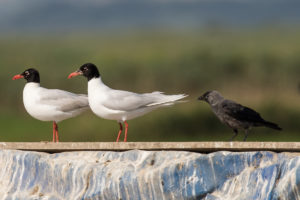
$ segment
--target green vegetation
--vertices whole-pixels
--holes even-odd
[[[101,74],[105,83],[114,88],[140,92],[163,91],[169,94],[176,93],[189,93],[189,102],[161,109],[137,119],[129,121],[129,141],[199,141],[228,140],[233,134],[231,130],[219,122],[211,112],[207,104],[196,101],[197,97],[206,91],[214,89],[218,90],[226,97],[240,102],[259,111],[265,119],[278,123],[284,130],[279,132],[265,128],[257,128],[252,130],[248,141],[300,141],[300,105],[299,101],[300,45],[300,30],[273,30],[239,31],[215,31],[176,32],[145,32],[133,33],[81,35],[70,35],[62,37],[12,37],[0,38],[0,64],[1,68],[0,79],[0,101],[1,141],[43,141],[52,139],[52,124],[48,122],[40,122],[30,117],[26,112],[22,104],[22,91],[24,84],[23,80],[11,81],[13,75],[23,72],[26,68],[33,67],[40,71],[42,85],[49,88],[58,88],[80,93],[86,93],[87,82],[82,77],[68,80],[67,75],[75,70],[83,63],[92,62],[98,65]],[[63,122],[59,124],[61,141],[114,141],[117,135],[118,127],[116,122],[98,118],[90,112],[83,115]],[[238,140],[243,139],[243,134],[239,134]]]

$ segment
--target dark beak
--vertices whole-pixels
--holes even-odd
[[[69,79],[76,76],[81,75],[83,74],[81,70],[76,70],[78,71],[72,72],[73,73],[69,74],[68,79]]]
[[[200,100],[204,100],[205,99],[204,96],[201,96],[197,99]]]

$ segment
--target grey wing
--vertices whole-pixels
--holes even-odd
[[[128,111],[135,110],[140,108],[145,107],[150,104],[154,103],[154,98],[148,95],[144,94],[138,94],[130,92],[117,90],[113,90],[108,94],[108,98],[105,102],[101,103],[106,107],[113,110],[117,110]]]
[[[63,112],[69,112],[74,111],[79,109],[88,108],[89,104],[88,103],[88,99],[87,95],[81,94],[76,94],[69,92],[61,90],[55,89],[50,89],[42,91],[41,96],[40,102],[46,105],[57,107],[55,108]]]
[[[244,121],[251,122],[255,123],[264,122],[264,121],[260,115],[260,114],[255,111],[252,109],[241,105],[230,100],[224,100],[221,105],[223,112],[228,115],[240,121]]]

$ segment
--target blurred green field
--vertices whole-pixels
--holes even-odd
[[[265,119],[278,123],[284,130],[280,132],[265,128],[256,128],[251,131],[248,141],[300,141],[300,106],[299,102],[300,44],[300,30],[260,29],[262,30],[238,30],[234,31],[212,30],[185,32],[133,32],[109,34],[96,33],[88,35],[79,33],[74,35],[38,37],[18,36],[0,37],[0,64],[1,68],[0,79],[0,118],[1,128],[0,141],[44,141],[52,139],[52,123],[38,121],[30,117],[26,112],[22,103],[22,92],[25,80],[11,81],[12,76],[22,72],[27,68],[34,67],[40,71],[42,86],[49,88],[57,88],[79,93],[86,93],[87,81],[81,77],[67,80],[68,74],[78,69],[81,64],[88,62],[94,62],[98,66],[104,82],[112,88],[122,89],[137,92],[163,91],[168,94],[183,93],[189,94],[189,102],[158,110],[139,118],[129,121],[128,141],[199,141],[228,140],[233,134],[232,130],[219,122],[206,103],[196,101],[197,97],[208,90],[219,90],[225,97],[235,100],[260,112]],[[115,141],[119,127],[116,122],[102,119],[95,116],[90,111],[81,116],[61,122],[59,125],[61,141]],[[236,140],[243,140],[243,132]]]

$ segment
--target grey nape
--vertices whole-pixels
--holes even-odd
[[[213,112],[218,118],[221,122],[233,129],[235,135],[231,138],[231,142],[238,134],[238,129],[244,129],[245,133],[244,141],[246,141],[249,133],[249,130],[253,127],[263,126],[278,130],[282,130],[277,124],[264,120],[260,115],[260,114],[252,109],[237,103],[231,100],[226,99],[217,91],[208,91],[198,98],[198,100],[202,100],[207,102],[210,105]]]

